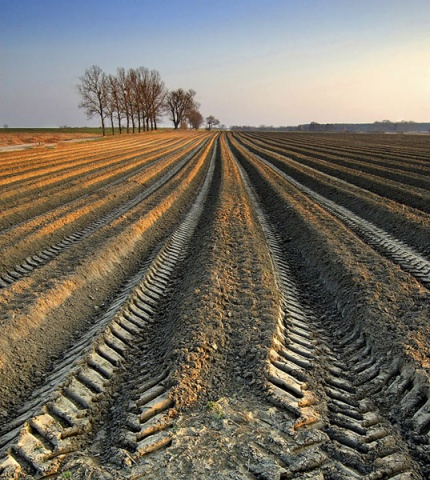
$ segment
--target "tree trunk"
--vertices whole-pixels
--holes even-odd
[[[99,115],[101,116],[101,122],[102,130],[102,134],[104,137],[106,133],[105,130],[105,125],[104,118],[103,114]]]
[[[119,134],[122,134],[121,118],[121,117],[119,113],[118,112],[117,118],[118,124]]]
[[[115,135],[114,120],[113,112],[110,116],[111,125],[112,135]]]

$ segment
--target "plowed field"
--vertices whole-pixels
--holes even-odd
[[[428,479],[430,470],[430,137],[421,136],[158,132],[105,138],[96,142],[72,143],[55,150],[40,149],[0,153],[0,180],[0,478],[149,479]]]

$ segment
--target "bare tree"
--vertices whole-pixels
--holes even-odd
[[[192,90],[185,91],[181,89],[172,92],[168,92],[158,70],[150,70],[145,67],[125,70],[121,67],[117,69],[116,75],[105,75],[99,66],[93,66],[85,71],[85,75],[80,77],[81,83],[76,86],[83,99],[79,106],[86,109],[89,119],[96,114],[100,115],[103,131],[105,135],[105,118],[109,118],[113,135],[115,132],[115,126],[117,122],[119,133],[123,131],[122,123],[125,118],[127,133],[143,130],[156,130],[158,122],[164,114],[168,114],[176,129],[182,124],[188,129],[188,121],[196,129],[201,126],[203,119],[198,111],[199,105],[194,99],[196,92]]]
[[[144,67],[139,67],[136,72],[137,74],[137,79],[135,92],[137,108],[138,129],[140,130],[142,125],[143,130],[152,130],[157,129],[157,123],[164,111],[164,107],[166,94],[166,89],[164,84],[158,71],[154,70],[150,70]]]
[[[148,112],[149,108],[148,101],[148,84],[149,70],[144,67],[139,67],[136,71],[136,92],[135,90],[136,98],[136,112],[138,127],[138,132],[147,130],[146,123],[147,125]]]
[[[187,114],[187,118],[191,128],[198,130],[204,122],[204,119],[202,115],[197,109],[193,109]]]
[[[196,93],[194,90],[185,91],[181,88],[174,91],[169,92],[166,97],[166,110],[169,115],[169,119],[173,122],[175,129],[178,129],[179,125],[185,120],[188,113],[192,110],[198,108],[197,103],[193,100]]]
[[[118,78],[112,75],[107,76],[108,93],[108,97],[109,109],[112,115],[115,116],[118,124],[118,128],[120,135],[122,132],[122,124],[123,114],[121,102],[122,95]]]
[[[134,134],[136,129],[137,111],[138,109],[137,106],[138,76],[136,70],[130,68],[126,74],[126,86],[124,91],[125,99],[128,105],[128,109],[132,126],[132,131]]]
[[[126,121],[126,130],[128,134],[130,130],[130,118],[131,114],[128,100],[129,98],[127,90],[128,85],[127,82],[127,75],[125,69],[121,67],[117,69],[117,74],[116,78],[118,83],[118,92],[120,100],[120,107],[121,113]]]
[[[149,115],[151,126],[151,130],[157,130],[157,123],[161,117],[164,112],[167,90],[164,83],[161,78],[160,73],[156,70],[152,70],[149,74],[148,90],[149,106]]]
[[[80,82],[76,87],[82,99],[79,105],[79,108],[84,108],[88,118],[92,118],[96,115],[100,115],[103,137],[105,134],[105,118],[107,113],[108,91],[106,76],[98,65],[94,65],[87,69],[86,68],[84,75],[79,78]]]
[[[111,129],[112,135],[115,135],[115,128],[114,124],[115,110],[113,109],[113,105],[109,98],[110,94],[107,95],[109,95],[108,98],[105,111],[106,111],[106,117],[109,118],[111,126]]]
[[[211,115],[207,117],[206,118],[207,127],[209,131],[215,126],[219,125],[220,123],[220,121],[213,116]]]

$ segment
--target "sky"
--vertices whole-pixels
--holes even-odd
[[[399,121],[430,121],[430,0],[136,0],[0,0],[0,127],[49,127],[98,125],[98,119],[88,120],[84,111],[78,108],[80,99],[75,87],[86,68],[97,64],[107,73],[115,73],[118,67],[135,68],[142,66],[159,71],[168,89],[195,89],[203,116],[213,115],[226,125],[296,125],[315,121],[321,123],[360,123],[384,120]]]

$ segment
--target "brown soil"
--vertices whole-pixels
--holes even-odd
[[[203,218],[199,238],[194,247],[181,284],[183,295],[180,302],[167,309],[174,318],[175,326],[172,339],[175,345],[172,361],[174,372],[173,377],[178,384],[174,389],[173,394],[177,408],[182,409],[198,402],[202,407],[209,401],[216,402],[224,396],[229,397],[254,384],[263,386],[265,363],[275,330],[275,321],[279,312],[279,300],[270,260],[263,235],[251,209],[239,176],[222,139],[221,144],[220,189],[215,201],[215,210],[208,219]]]
[[[171,228],[192,199],[195,186],[199,183],[204,172],[202,166],[204,157],[192,163],[176,178],[169,182],[153,196],[102,229],[90,238],[35,272],[35,276],[22,278],[9,288],[1,291],[0,303],[3,334],[1,341],[0,374],[2,386],[0,401],[2,416],[6,420],[19,402],[36,384],[40,384],[55,360],[94,320],[94,313],[102,309],[112,295],[130,274],[139,266]]]
[[[260,148],[253,143],[245,142],[244,146],[249,147],[258,154],[272,162],[283,171],[305,185],[319,193],[341,204],[366,219],[380,226],[398,238],[403,239],[410,245],[415,247],[426,255],[430,255],[430,246],[428,240],[430,233],[430,227],[429,214],[407,206],[408,198],[402,204],[368,190],[352,184],[339,181],[341,174],[337,175],[335,169],[327,176],[316,168],[310,168],[302,163],[299,158],[297,162],[290,159],[288,149],[282,151],[282,156]],[[357,171],[356,176],[363,175]]]
[[[380,348],[384,352],[388,337],[392,346],[399,350],[408,351],[413,347],[409,344],[410,338],[424,338],[428,329],[429,307],[429,292],[400,269],[378,255],[370,247],[363,243],[342,224],[324,212],[293,187],[272,175],[267,168],[258,167],[261,178],[259,186],[262,195],[272,199],[273,214],[279,225],[289,225],[288,233],[295,258],[294,262],[301,266],[302,282],[315,285],[314,292],[319,292],[322,297],[328,295],[337,299],[337,306],[353,325],[364,322],[370,337],[374,339],[376,348]],[[423,349],[423,357],[430,356],[430,341],[420,345]],[[256,173],[256,163],[249,155],[252,172]],[[316,295],[310,290],[309,295]]]
[[[0,384],[0,425],[5,432],[36,388],[50,382],[50,374],[78,341],[107,312],[120,290],[133,275],[150,264],[192,207],[209,170],[213,151],[216,170],[193,236],[169,275],[169,258],[159,272],[167,287],[161,297],[153,286],[153,314],[118,367],[118,371],[90,408],[82,408],[82,417],[91,419],[89,427],[67,454],[55,453],[55,478],[100,479],[222,479],[353,478],[352,474],[372,478],[391,478],[398,474],[417,480],[430,474],[426,460],[429,454],[430,350],[430,298],[429,289],[358,237],[342,223],[255,157],[252,153],[276,147],[267,157],[332,199],[360,212],[373,205],[372,221],[385,217],[378,225],[387,228],[394,217],[401,219],[403,209],[394,200],[365,194],[357,187],[345,187],[276,156],[280,150],[288,157],[284,139],[234,135],[171,133],[163,135],[108,139],[84,145],[69,145],[61,154],[54,152],[17,154],[4,154],[8,163],[15,166],[17,202],[2,200],[12,211],[37,185],[44,201],[35,200],[33,210],[11,213],[7,229],[0,231],[2,273],[93,222],[164,178],[186,154],[201,145],[191,160],[149,196],[108,221],[51,259],[0,290]],[[150,379],[156,388],[166,388],[171,402],[164,418],[169,441],[150,453],[125,443],[124,432],[140,401],[136,392]],[[291,347],[292,355],[284,363],[285,402],[274,400],[273,367],[275,356]],[[3,453],[20,462],[15,477],[2,477],[2,454],[0,458],[0,478],[37,478],[29,459],[13,446]],[[297,297],[312,314],[306,328],[299,325],[300,307],[281,288],[289,280],[297,287]],[[364,404],[390,439],[371,450],[372,421],[361,416]],[[406,209],[404,224],[419,232],[430,229],[426,214]],[[345,146],[335,136],[334,149],[350,151],[350,162],[362,146],[361,138]],[[355,430],[337,435],[341,415],[362,422]],[[341,408],[329,395],[338,384],[345,386]],[[42,442],[42,449],[53,445],[31,426],[23,429]],[[373,136],[368,142],[375,155],[383,155],[384,150]],[[365,362],[377,364],[376,374],[368,377]],[[330,143],[320,136],[312,141],[328,150]],[[284,278],[278,262],[288,264],[289,279]],[[342,369],[349,383],[330,376]],[[390,155],[395,157],[400,147],[394,138]],[[425,151],[419,144],[415,155],[424,161]],[[6,169],[0,179],[8,187]],[[301,357],[302,371],[293,361]],[[345,171],[333,164],[331,172]],[[86,361],[77,357],[78,367]],[[270,231],[277,242],[270,243]]]
[[[0,245],[2,249],[1,264],[4,269],[11,268],[22,261],[27,257],[59,241],[67,235],[82,229],[110,211],[138,195],[142,188],[149,187],[172,167],[180,157],[195,148],[199,143],[193,142],[178,151],[176,147],[160,148],[154,155],[149,147],[144,158],[139,157],[135,160],[136,166],[131,170],[124,168],[120,170],[125,179],[109,171],[102,183],[83,181],[78,183],[73,181],[70,186],[64,180],[56,196],[53,191],[40,202],[34,201],[31,209],[24,203],[22,207],[17,207],[5,212],[5,216],[9,214],[15,221],[22,220],[17,225],[10,228],[0,237]],[[163,160],[166,155],[170,156]],[[123,163],[127,163],[124,158]]]
[[[430,200],[428,175],[416,175],[416,182],[412,178],[410,182],[406,180],[400,181],[391,180],[390,172],[383,168],[378,168],[378,174],[368,173],[361,168],[358,161],[352,164],[356,167],[338,165],[331,156],[320,155],[316,152],[311,155],[301,153],[297,153],[287,147],[282,148],[272,146],[271,148],[275,151],[322,172],[334,176],[354,185],[364,188],[380,196],[390,198],[397,202],[404,204],[425,212],[430,213],[429,206]],[[400,172],[400,176],[408,177],[410,175]],[[413,187],[407,185],[409,182]],[[255,143],[261,143],[256,140]]]
[[[14,133],[0,133],[0,146],[8,146],[26,144],[36,144],[37,146],[41,146],[45,144],[53,144],[70,140],[92,138],[97,136],[93,134],[77,133],[57,133],[53,132],[45,133],[33,133],[18,132]]]

